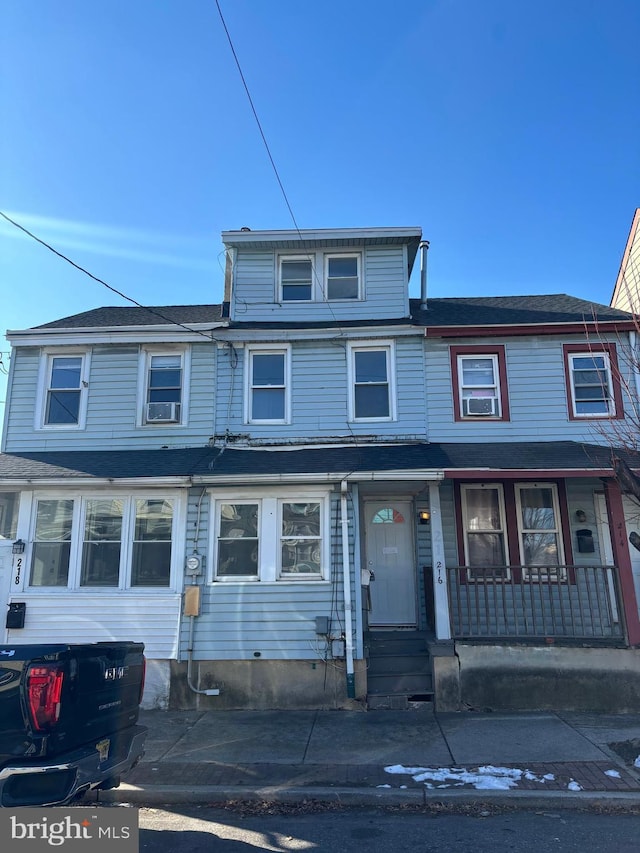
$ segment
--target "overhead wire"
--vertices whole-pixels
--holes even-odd
[[[172,319],[154,308],[144,305],[108,283],[77,263],[2,211],[0,211],[1,217],[60,258],[93,280],[127,301],[172,325],[178,326],[191,333],[200,335],[210,341],[215,340],[211,335],[199,330],[191,328],[178,321]]]

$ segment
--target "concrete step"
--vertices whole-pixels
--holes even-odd
[[[367,694],[411,694],[432,693],[432,680],[430,674],[422,672],[406,672],[408,673],[374,675],[368,674],[367,687]]]
[[[395,674],[414,672],[431,673],[431,664],[430,659],[427,653],[423,651],[418,655],[396,655],[390,654],[369,656],[368,663],[368,672],[370,678],[372,675]]]
[[[433,709],[433,698],[432,694],[376,694],[367,696],[367,706],[369,710],[402,710],[429,711]]]

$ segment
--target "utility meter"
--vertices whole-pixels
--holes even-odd
[[[202,559],[199,555],[195,553],[187,557],[186,562],[186,569],[189,574],[195,575],[200,573],[202,565]]]

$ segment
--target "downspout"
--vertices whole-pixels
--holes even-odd
[[[427,254],[429,247],[429,241],[420,241],[419,247],[420,253],[420,277],[421,299],[420,310],[427,310]]]
[[[355,698],[355,684],[353,642],[353,617],[352,608],[349,551],[349,542],[347,496],[348,485],[346,480],[342,480],[340,486],[341,494],[340,498],[342,543],[343,577],[344,608],[345,614],[345,646],[346,668],[347,698]]]

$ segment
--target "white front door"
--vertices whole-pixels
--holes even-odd
[[[370,585],[370,602],[369,625],[373,627],[386,627],[399,626],[416,627],[416,575],[412,505],[410,501],[388,500],[384,501],[366,501],[365,506],[366,553],[366,568],[373,573]]]

